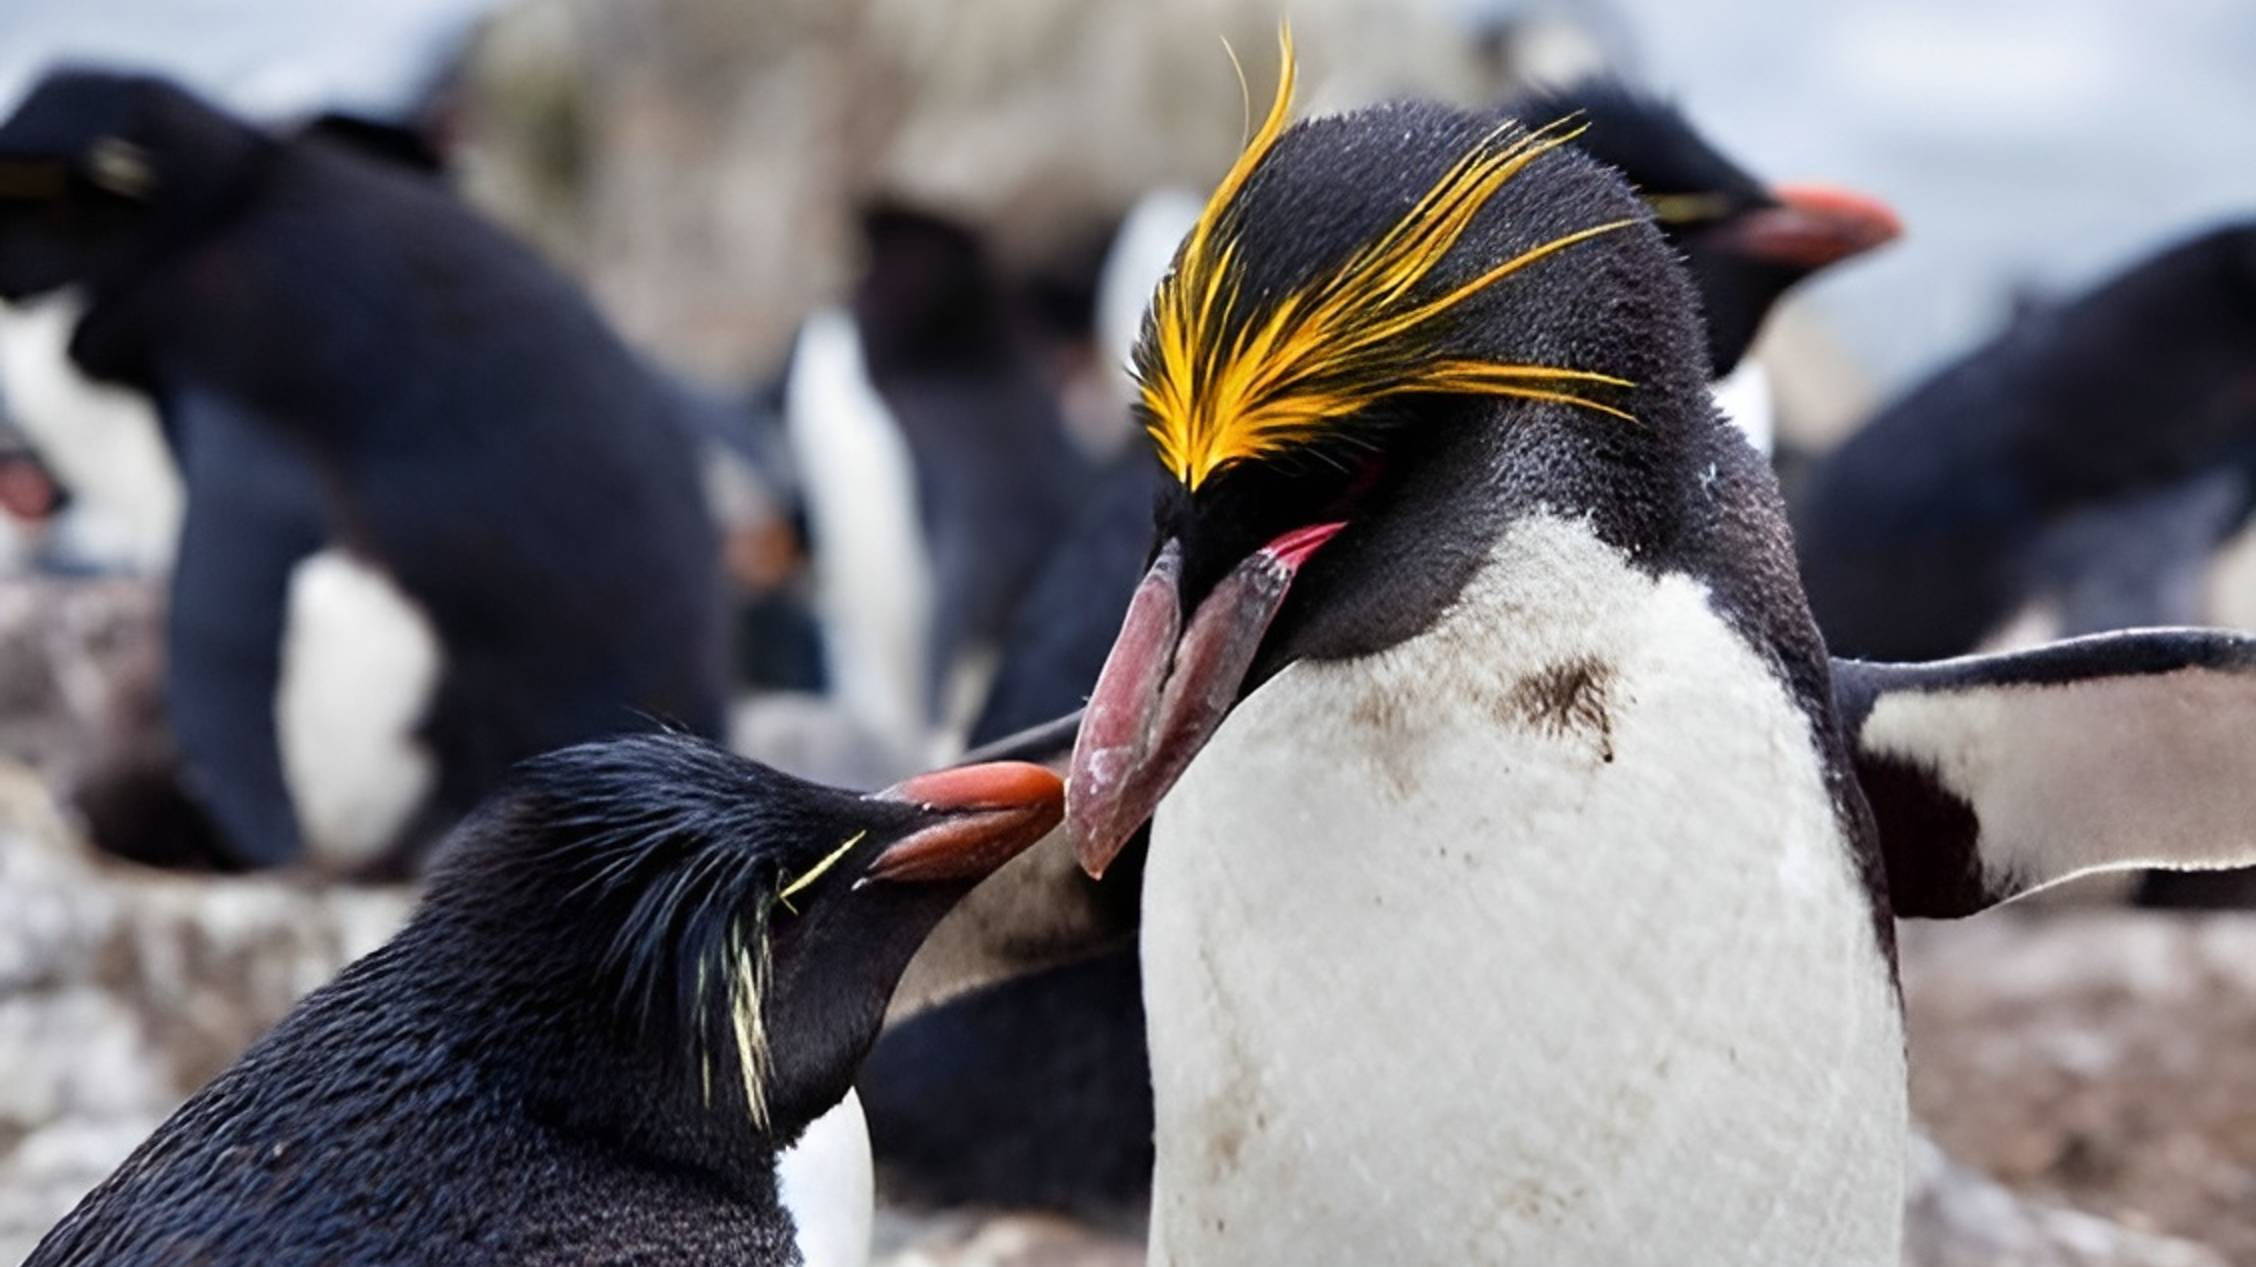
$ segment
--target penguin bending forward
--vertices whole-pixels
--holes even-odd
[[[2248,858],[2256,755],[2238,733],[2256,709],[2248,642],[2186,635],[2058,647],[2032,660],[1848,671],[1849,710],[1802,597],[1772,475],[1710,406],[1695,294],[1637,198],[1619,179],[1568,148],[1572,124],[1528,130],[1434,105],[1392,104],[1287,127],[1293,76],[1289,40],[1276,102],[1183,244],[1137,354],[1143,418],[1169,476],[1150,564],[1081,721],[1067,789],[1067,826],[1093,874],[1153,811],[1140,936],[1157,1128],[1150,1255],[1155,1264],[1888,1264],[1899,1262],[1907,1123],[1904,1039],[1891,916],[1964,913],[2078,870],[2146,861],[2208,866]],[[2145,712],[2155,760],[2108,770],[2111,731],[2098,710]],[[2165,829],[2126,834],[2123,817],[2160,807]]]
[[[229,1070],[194,1096],[38,1245],[26,1267],[132,1267],[179,1263],[390,1264],[394,1267],[613,1263],[847,1266],[865,1261],[871,1219],[868,1145],[850,1083],[899,973],[929,927],[974,883],[1057,824],[1060,781],[1041,767],[1004,763],[941,770],[866,796],[799,781],[676,733],[590,743],[529,761],[443,845],[422,904],[403,932],[308,998]]]

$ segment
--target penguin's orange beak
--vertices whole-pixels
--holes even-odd
[[[892,844],[869,865],[867,879],[916,883],[982,879],[1050,832],[1062,820],[1064,788],[1056,773],[1026,762],[991,762],[918,775],[877,794],[880,798],[911,803],[944,817]]]
[[[1753,259],[1811,272],[1882,245],[1902,235],[1902,223],[1891,209],[1875,199],[1846,190],[1814,185],[1785,185],[1770,191],[1775,204],[1743,213],[1722,229],[1728,249]]]
[[[1180,600],[1181,547],[1168,541],[1132,598],[1124,622],[1084,711],[1066,785],[1066,822],[1084,871],[1098,879],[1215,731],[1234,703],[1268,629],[1304,561],[1345,525],[1331,522],[1286,532],[1246,558],[1207,594],[1185,627]]]

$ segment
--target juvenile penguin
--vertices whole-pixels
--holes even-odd
[[[84,302],[67,342],[76,369],[154,399],[188,494],[168,618],[168,707],[182,744],[186,783],[207,805],[241,864],[273,864],[311,851],[341,869],[402,857],[465,812],[513,761],[559,745],[670,721],[706,735],[720,731],[723,657],[718,556],[681,393],[635,358],[569,283],[424,176],[309,135],[275,139],[158,80],[89,71],[59,71],[44,80],[0,130],[0,299],[72,293]]]
[[[1037,767],[1002,763],[940,771],[867,796],[798,781],[686,736],[659,733],[587,744],[529,761],[452,836],[406,929],[304,1001],[236,1064],[197,1094],[44,1239],[26,1267],[196,1262],[385,1263],[400,1267],[603,1263],[851,1266],[868,1254],[868,1145],[849,1085],[898,974],[929,927],[976,881],[1054,825],[1061,811],[1058,778]]]
[[[1892,966],[1891,857],[1860,786],[1859,754],[1885,738],[1908,769],[1891,801],[1961,812],[1908,911],[1959,914],[2070,872],[2159,851],[2183,865],[2247,856],[2248,744],[2191,771],[2192,792],[2229,803],[2182,834],[2128,838],[2025,798],[2058,794],[2040,746],[2015,763],[1947,729],[2048,697],[2091,661],[1923,692],[1891,677],[1851,741],[1831,692],[1830,664],[1795,583],[1790,543],[1770,473],[1712,411],[1694,292],[1629,187],[1568,147],[1572,128],[1525,129],[1435,106],[1389,105],[1288,127],[1290,47],[1275,104],[1183,245],[1138,355],[1144,417],[1171,480],[1148,569],[1083,717],[1068,784],[1068,828],[1095,873],[1156,807],[1143,890],[1142,958],[1157,1121],[1151,1248],[1154,1263],[1897,1264],[1906,1124],[1903,1031]],[[2243,719],[2256,699],[2245,670],[2193,666],[2175,644],[2170,670],[2120,679],[2117,705],[2161,697],[2156,718],[2187,716],[2183,690]],[[1964,904],[1932,901],[1954,875]]]

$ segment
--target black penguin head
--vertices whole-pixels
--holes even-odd
[[[1057,776],[1035,765],[997,763],[939,771],[866,796],[798,780],[683,735],[645,735],[586,744],[534,759],[462,829],[437,863],[413,933],[451,965],[482,1047],[549,1114],[693,1164],[712,1164],[785,1143],[845,1094],[900,975],[928,931],[963,893],[1058,823],[1062,791]]]
[[[977,372],[1008,360],[1015,347],[1010,292],[975,231],[949,218],[905,204],[887,201],[865,207],[861,220],[867,260],[851,301],[873,377],[936,369]]]
[[[1083,716],[1067,793],[1068,821],[1085,868],[1100,873],[1239,699],[1291,661],[1369,655],[1419,633],[1446,609],[1513,516],[1543,501],[1625,506],[1722,432],[1707,401],[1696,301],[1644,206],[1619,178],[1573,150],[1574,121],[1535,128],[1436,106],[1390,105],[1286,127],[1292,72],[1289,41],[1273,110],[1209,202],[1154,297],[1136,359],[1142,417],[1170,479],[1159,496],[1154,556]]]
[[[15,300],[77,283],[111,281],[169,238],[192,233],[238,190],[271,144],[263,135],[160,79],[90,70],[62,70],[45,77],[0,129],[0,299]]]
[[[1620,171],[1648,202],[1663,233],[1681,249],[1700,291],[1708,327],[1711,366],[1718,376],[1730,372],[1752,342],[1769,310],[1787,289],[1815,272],[1883,245],[1900,234],[1900,223],[1887,207],[1861,195],[1818,186],[1766,186],[1711,145],[1672,104],[1602,77],[1506,105],[1506,112],[1532,124],[1571,115],[1588,125],[1577,143],[1585,152]]]

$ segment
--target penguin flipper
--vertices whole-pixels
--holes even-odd
[[[1857,774],[1875,818],[1895,914],[1906,917],[1960,917],[2085,872],[2147,867],[2192,870],[2256,865],[2256,637],[2214,629],[2144,629],[2071,639],[2024,651],[1908,666],[1834,660],[1834,698]]]
[[[301,841],[282,765],[276,714],[289,578],[295,564],[321,547],[326,529],[316,473],[278,441],[265,435],[260,421],[222,398],[199,392],[179,392],[165,404],[176,435],[185,436],[181,455],[189,484],[197,490],[187,507],[170,595],[166,637],[166,699],[168,716],[181,752],[185,786],[215,821],[235,863],[267,867],[296,857]]]

